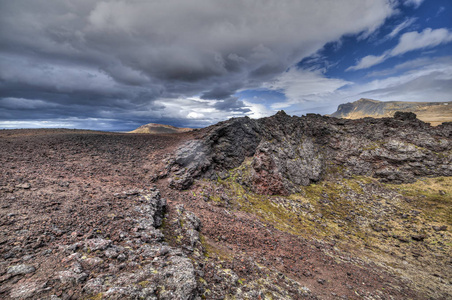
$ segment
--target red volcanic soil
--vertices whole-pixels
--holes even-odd
[[[164,172],[166,160],[179,144],[193,137],[193,133],[174,134],[168,135],[124,134],[70,130],[1,130],[0,138],[0,298],[7,299],[19,294],[22,288],[31,282],[37,285],[29,297],[48,299],[52,294],[62,299],[76,299],[86,297],[81,284],[68,285],[60,282],[55,274],[65,268],[68,263],[61,249],[68,245],[97,236],[120,243],[124,234],[133,234],[133,220],[137,215],[133,196],[135,190],[147,190],[156,186],[168,202],[169,216],[175,215],[175,204],[184,204],[185,208],[195,213],[202,221],[201,233],[206,243],[230,255],[230,259],[222,262],[223,267],[231,269],[240,277],[248,281],[264,275],[253,267],[258,263],[272,270],[282,273],[310,289],[314,299],[361,299],[361,295],[371,294],[376,295],[375,291],[386,291],[381,299],[422,298],[411,291],[398,279],[378,267],[348,256],[339,261],[325,253],[334,251],[334,245],[315,241],[309,241],[280,231],[252,215],[241,211],[230,211],[225,207],[214,205],[191,191],[177,191],[170,189],[166,178],[159,179]],[[220,259],[211,255],[203,265],[203,276],[210,288],[215,289],[214,266]],[[19,274],[8,273],[9,267],[21,264],[34,267]],[[119,193],[128,197],[118,197]],[[133,268],[131,264],[123,268]]]

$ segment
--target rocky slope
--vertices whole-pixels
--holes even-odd
[[[397,113],[395,118],[347,120],[311,115],[304,117],[291,117],[280,111],[276,116],[258,120],[234,119],[197,131],[170,135],[138,135],[58,130],[0,130],[0,256],[0,297],[6,299],[363,299],[448,299],[452,293],[452,179],[451,175],[452,123],[431,127],[408,113]]]
[[[337,111],[330,115],[333,117],[352,119],[357,119],[367,117],[379,118],[384,117],[392,117],[396,111],[411,112],[415,113],[419,119],[434,126],[438,125],[444,122],[452,122],[452,102],[416,102],[394,101],[381,101],[363,98],[354,102],[339,105]]]
[[[176,188],[185,189],[197,178],[206,178],[215,179],[224,172],[242,165],[247,157],[247,165],[240,175],[241,184],[258,193],[287,195],[300,191],[299,187],[318,182],[332,176],[345,176],[360,175],[378,178],[383,182],[401,183],[414,181],[417,176],[452,176],[452,160],[451,143],[452,123],[446,123],[435,128],[417,119],[414,113],[396,113],[394,118],[347,120],[311,115],[304,117],[291,117],[281,111],[274,116],[257,120],[247,118],[233,119],[208,128],[199,132],[199,138],[188,142],[178,149],[169,167],[174,174],[171,184]]]
[[[173,188],[194,190],[210,202],[233,211],[246,212],[291,235],[322,241],[334,246],[331,251],[321,247],[324,252],[340,261],[349,255],[364,260],[360,264],[372,263],[408,280],[404,284],[416,290],[420,298],[447,299],[452,293],[450,273],[452,269],[452,240],[450,235],[452,194],[451,186],[452,166],[452,122],[433,127],[417,119],[414,113],[398,112],[392,118],[348,120],[312,115],[304,117],[290,117],[282,111],[272,117],[256,120],[245,118],[233,119],[197,132],[197,138],[182,145],[168,161],[169,183]],[[300,278],[298,270],[303,269],[303,264],[294,261],[283,263],[283,273]],[[297,252],[280,246],[279,254],[289,260]],[[433,182],[425,177],[438,177]],[[369,300],[377,296],[371,292]]]
[[[178,133],[187,132],[192,130],[194,129],[188,128],[183,128],[175,127],[170,125],[166,125],[154,123],[150,123],[141,126],[134,130],[129,132],[130,133],[137,133],[158,134],[167,134]]]

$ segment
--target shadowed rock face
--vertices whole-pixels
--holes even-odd
[[[437,127],[432,127],[416,118],[414,113],[397,112],[394,118],[346,120],[311,114],[301,117],[291,117],[281,111],[274,116],[257,120],[242,118],[232,119],[199,131],[197,139],[184,144],[176,153],[168,166],[174,174],[171,180],[171,186],[181,189],[189,187],[195,178],[213,178],[227,176],[227,171],[241,166],[238,181],[256,192],[267,194],[290,194],[298,191],[298,187],[317,182],[330,175],[339,176],[365,175],[379,178],[383,181],[396,183],[411,182],[418,176],[452,176],[452,170],[452,123],[445,123]]]
[[[205,177],[208,178],[215,178],[219,172],[237,167],[248,157],[253,156],[262,137],[260,126],[257,120],[253,120],[246,117],[222,122],[204,129],[199,134],[198,139],[187,142],[177,150],[174,159],[170,162],[169,167],[175,174],[171,184],[179,189],[185,189],[189,187],[195,178]]]

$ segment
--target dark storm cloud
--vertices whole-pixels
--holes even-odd
[[[214,106],[217,109],[223,111],[240,111],[244,113],[248,112],[251,110],[247,108],[245,108],[245,104],[236,97],[230,97],[230,98],[220,101],[216,102]]]
[[[343,35],[375,30],[394,11],[393,2],[388,0],[306,1],[239,1],[183,0],[149,1],[134,0],[122,1],[63,0],[59,1],[37,0],[1,1],[0,8],[0,86],[1,108],[9,111],[5,120],[22,119],[25,104],[36,108],[35,120],[42,111],[48,117],[62,118],[74,116],[100,118],[115,115],[122,119],[133,118],[150,121],[171,120],[192,116],[186,120],[198,120],[202,114],[207,118],[209,109],[214,108],[216,118],[220,119],[235,114],[246,114],[249,110],[244,103],[231,97],[238,89],[258,87],[265,81],[270,80],[304,57],[316,51],[327,42],[338,39]],[[196,102],[195,108],[206,112],[186,111],[194,100],[181,102],[182,106],[173,105],[178,98],[218,99],[219,102]],[[10,103],[15,101],[19,103],[15,110]]]
[[[243,86],[243,83],[237,82],[231,81],[233,80],[229,80],[224,82],[218,83],[210,90],[202,94],[201,99],[226,99],[230,97],[239,89]]]

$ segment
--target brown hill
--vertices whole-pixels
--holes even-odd
[[[416,102],[394,101],[385,102],[371,99],[362,98],[359,100],[351,103],[347,103],[339,105],[337,111],[330,115],[333,117],[351,119],[357,119],[367,117],[381,118],[384,117],[392,117],[396,111],[411,112],[416,114],[417,118],[434,126],[438,125],[444,122],[448,122],[452,121],[452,101],[446,102]]]
[[[150,123],[141,126],[134,130],[129,132],[130,133],[140,133],[155,134],[176,133],[187,132],[193,130],[192,128],[180,128],[169,125],[158,124],[154,123]]]

